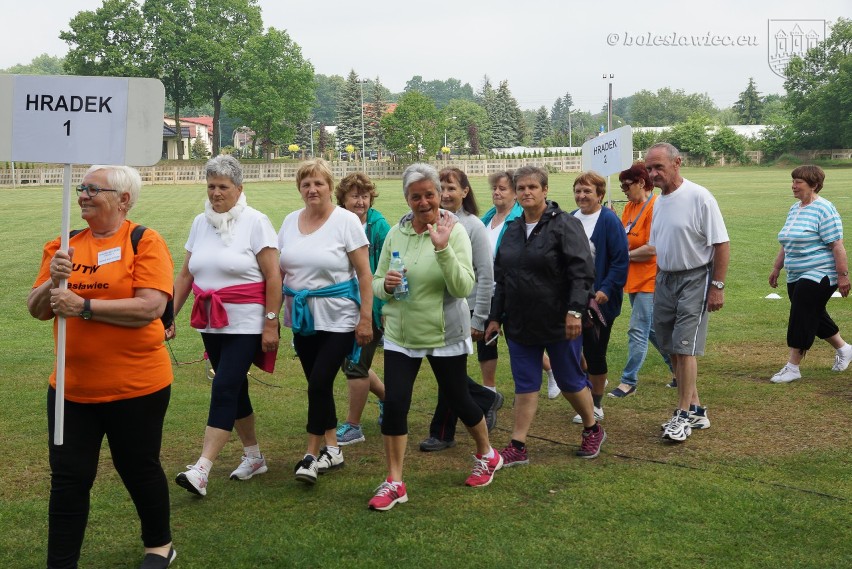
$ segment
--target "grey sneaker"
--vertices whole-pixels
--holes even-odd
[[[347,422],[345,422],[339,426],[336,432],[337,440],[339,447],[366,441],[360,425],[353,425]]]
[[[317,462],[317,470],[320,475],[344,467],[344,459],[342,453],[338,448],[338,452],[330,451],[327,447],[323,447],[320,452]]]
[[[487,429],[489,433],[493,430],[496,425],[497,419],[497,411],[503,406],[504,400],[504,396],[499,392],[495,390],[495,397],[490,408],[485,412],[485,418]]]
[[[435,452],[456,446],[456,441],[454,440],[445,441],[434,437],[430,437],[420,442],[419,449],[424,452]]]
[[[312,455],[306,455],[303,459],[296,464],[295,469],[295,476],[296,480],[312,485],[316,483],[318,471],[318,466],[317,461]]]
[[[247,480],[258,474],[267,473],[268,469],[264,456],[258,458],[254,457],[250,457],[243,455],[240,465],[231,473],[230,478],[232,480]]]

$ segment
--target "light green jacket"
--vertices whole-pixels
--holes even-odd
[[[385,320],[385,337],[395,344],[412,349],[436,348],[457,343],[470,336],[470,310],[466,301],[475,284],[470,240],[464,227],[458,222],[451,231],[448,247],[436,253],[427,230],[418,235],[405,217],[386,236],[380,260],[373,279],[373,292],[376,297],[387,302],[383,308]],[[398,251],[405,265],[410,293],[408,301],[397,301],[384,290],[384,279],[393,251]]]

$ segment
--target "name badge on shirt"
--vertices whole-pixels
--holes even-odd
[[[116,247],[111,249],[106,250],[98,252],[98,265],[103,265],[111,263],[117,261],[121,259],[121,247]]]

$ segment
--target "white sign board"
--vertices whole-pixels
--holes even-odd
[[[619,173],[627,168],[633,163],[632,129],[629,125],[621,127],[590,140],[582,145],[582,171],[593,171],[604,177]]]
[[[157,164],[161,156],[163,119],[165,95],[162,83],[155,79],[109,77],[0,75],[0,161],[52,162],[70,164],[123,164],[141,166]]]

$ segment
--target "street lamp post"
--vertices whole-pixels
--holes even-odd
[[[448,147],[448,142],[447,125],[445,121],[444,145],[444,148]],[[448,117],[454,121],[458,118],[455,116],[451,116],[453,117]]]
[[[310,147],[311,159],[315,158],[314,151],[313,130],[314,125],[320,123],[313,121],[312,120],[309,124],[310,128]]]
[[[608,112],[608,117],[607,130],[608,132],[612,130],[612,79],[614,78],[614,74],[609,74],[603,73],[603,80],[609,79],[608,92],[608,104],[607,108]]]

